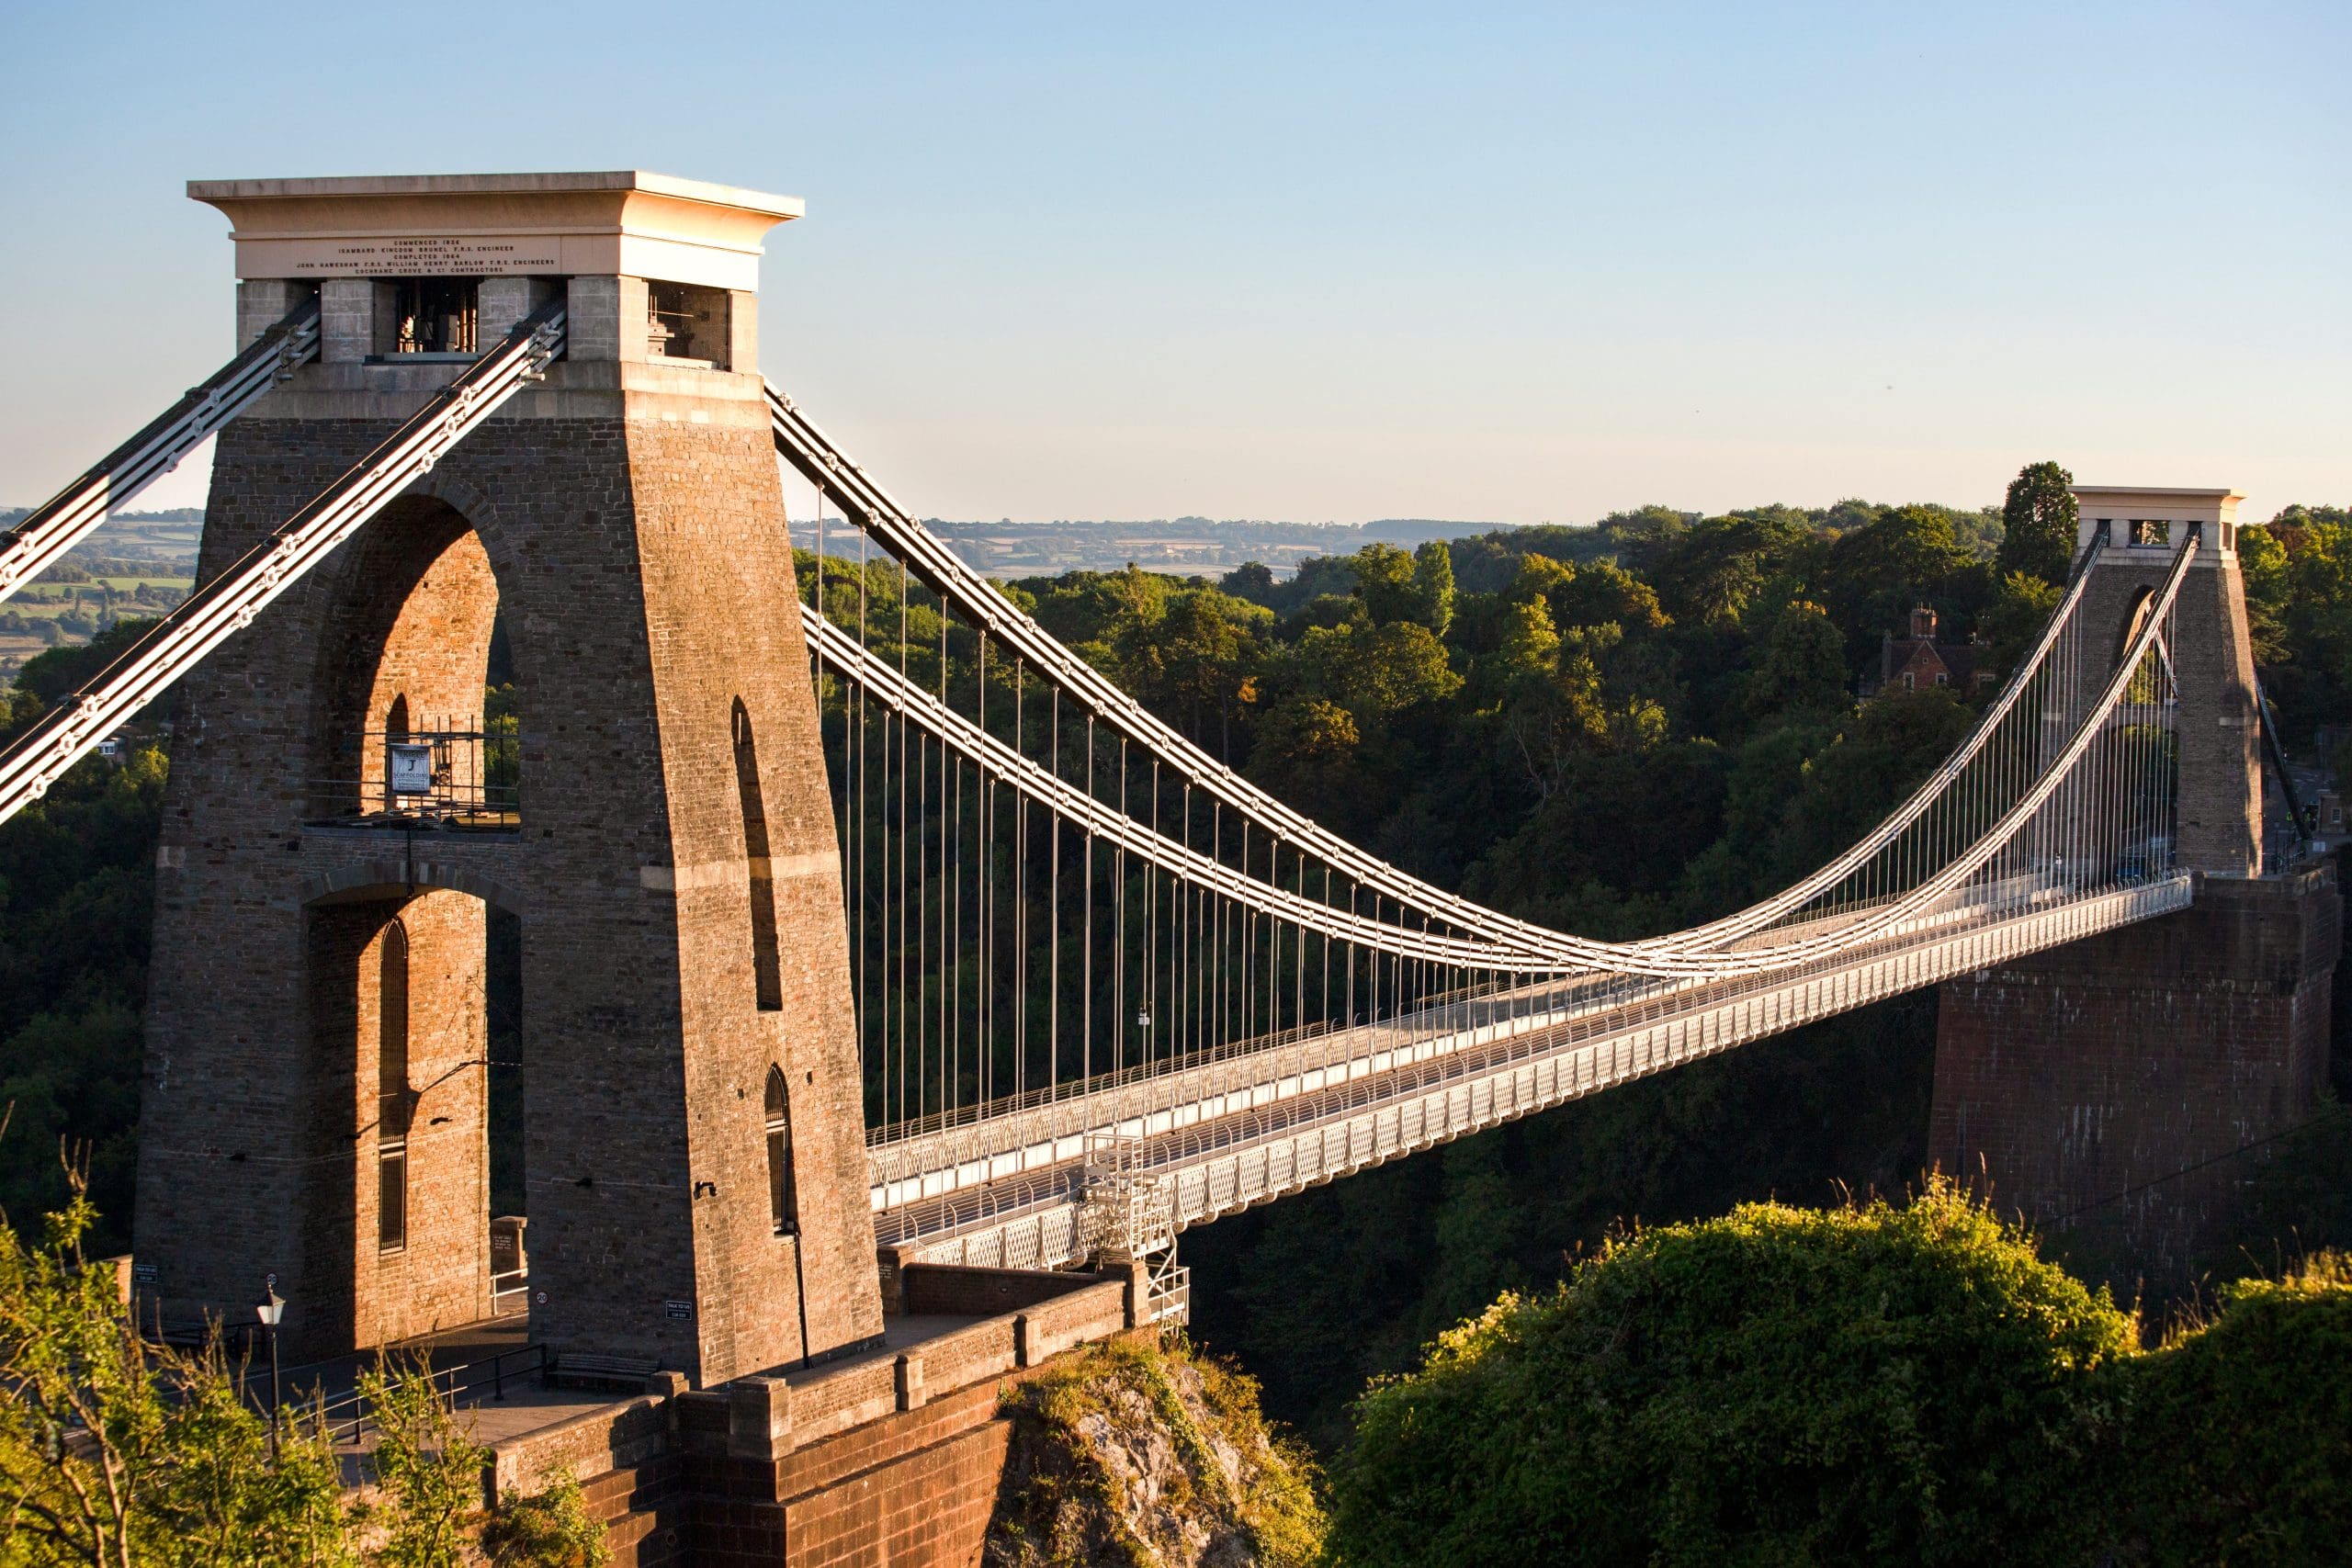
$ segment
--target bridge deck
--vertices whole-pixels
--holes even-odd
[[[880,1243],[914,1246],[928,1261],[1049,1268],[1081,1257],[1082,1163],[1088,1132],[1132,1138],[1135,1167],[1170,1190],[1178,1229],[1438,1143],[1905,991],[2188,906],[2194,880],[2186,874],[1979,921],[1964,907],[1923,919],[1826,966],[1683,988],[1586,1009],[1562,986],[1527,987],[1494,998],[1458,1000],[1397,1023],[1337,1032],[1094,1095],[876,1148],[873,1198]]]

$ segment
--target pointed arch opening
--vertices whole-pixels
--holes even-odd
[[[742,820],[750,899],[750,931],[756,1008],[762,1011],[782,1010],[782,1001],[775,894],[754,732],[745,705],[740,697],[733,702],[731,716],[734,761]]]
[[[2143,587],[2134,595],[2130,610],[2123,620],[2109,668],[2120,665],[2153,614],[2156,592],[2151,588]]]
[[[412,1100],[410,1085],[409,942],[405,927],[396,919],[385,928],[379,943],[377,1134],[379,1251],[400,1251],[407,1242],[407,1164]]]
[[[775,1235],[786,1235],[797,1234],[796,1183],[794,1174],[787,1081],[779,1066],[772,1065],[766,1078],[764,1100],[764,1122],[772,1224]]]
[[[526,705],[500,632],[501,588],[483,539],[458,510],[429,495],[413,494],[394,502],[352,545],[352,554],[333,582],[334,608],[318,643],[311,722],[315,750],[304,811],[320,823],[403,829],[424,818],[469,832],[520,831],[520,718]]]

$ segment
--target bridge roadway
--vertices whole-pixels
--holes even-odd
[[[1016,1267],[1057,1267],[1086,1256],[1084,1170],[1090,1135],[1116,1134],[1132,1168],[1151,1179],[1174,1231],[1627,1081],[1899,994],[2189,906],[2196,879],[2184,874],[2084,895],[2010,885],[1977,890],[1835,959],[1791,971],[1698,984],[1661,982],[1636,995],[1601,996],[1594,980],[1544,982],[1451,999],[1403,1019],[1276,1042],[1048,1103],[1029,1105],[875,1145],[869,1150],[877,1242],[911,1260]]]

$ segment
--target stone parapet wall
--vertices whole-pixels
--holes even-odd
[[[899,1269],[902,1311],[910,1314],[996,1315],[1070,1295],[1074,1275],[1036,1270],[916,1263]]]
[[[648,1395],[617,1402],[559,1424],[494,1444],[485,1480],[488,1503],[539,1491],[560,1471],[580,1479],[635,1469],[676,1452],[675,1415],[662,1397]]]
[[[924,1266],[910,1269],[927,1312],[946,1315],[937,1303],[1026,1303],[1018,1310],[997,1314],[910,1346],[897,1354],[870,1355],[832,1366],[750,1379],[682,1395],[676,1424],[689,1451],[775,1460],[899,1412],[919,1409],[943,1396],[1039,1363],[1069,1348],[1114,1337],[1139,1322],[1130,1280],[1123,1274],[1108,1278],[1084,1274]]]
[[[984,1321],[925,1344],[920,1359],[927,1397],[1009,1372],[1021,1364],[1010,1316]]]
[[[537,1491],[560,1470],[580,1480],[595,1517],[606,1521],[616,1568],[692,1562],[700,1568],[872,1563],[914,1568],[976,1562],[995,1502],[1011,1429],[999,1412],[1003,1393],[1082,1344],[1158,1334],[1134,1320],[1130,1278],[936,1268],[928,1301],[1018,1300],[1024,1304],[888,1354],[788,1375],[743,1378],[723,1386],[630,1399],[496,1446],[485,1485],[489,1500]]]

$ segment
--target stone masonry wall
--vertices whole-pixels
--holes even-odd
[[[756,378],[655,365],[560,364],[182,683],[159,869],[136,1232],[142,1313],[185,1321],[206,1310],[243,1312],[266,1272],[279,1275],[289,1357],[350,1349],[401,1315],[359,1299],[385,1283],[356,1260],[362,1150],[354,1136],[358,1022],[313,1018],[352,940],[344,906],[398,901],[432,886],[507,896],[523,922],[523,992],[535,1335],[555,1348],[648,1357],[708,1382],[800,1356],[804,1275],[811,1351],[854,1342],[879,1330],[840,891],[776,473]],[[470,670],[481,580],[459,537],[477,537],[503,608],[522,696],[523,828],[513,838],[431,844],[317,821],[316,793],[351,757],[336,749],[390,697],[383,652],[452,638],[451,680]],[[448,367],[311,366],[220,434],[198,575],[214,576],[363,456]],[[750,878],[727,726],[740,697],[756,725],[786,976],[782,1011],[755,1010],[749,948]],[[791,1076],[801,1236],[776,1236],[768,1220],[760,1088],[771,1061]],[[452,578],[412,607],[414,583]]]
[[[453,891],[427,890],[402,903],[345,907],[399,919],[408,940],[410,1121],[406,1142],[406,1239],[390,1251],[379,1246],[376,1129],[379,1118],[378,1032],[381,1007],[379,954],[386,934],[379,930],[361,963],[356,1049],[354,1127],[359,1129],[353,1270],[357,1285],[355,1337],[361,1344],[386,1343],[481,1320],[491,1315],[492,1299],[486,1236],[489,1218],[487,1117],[486,909],[480,901]]]
[[[2185,1287],[2203,1249],[2226,1234],[2243,1188],[2260,1168],[2263,1141],[2309,1117],[2326,1073],[2332,976],[2342,913],[2332,871],[2324,868],[2277,880],[2204,878],[2192,908],[1948,983],[1941,989],[1930,1139],[1934,1162],[2043,1231],[2052,1252],[2129,1293],[2139,1282],[2164,1295]]]
[[[694,1206],[704,1382],[709,1382],[865,1339],[881,1332],[864,1143],[864,1109],[835,837],[772,439],[763,418],[756,427],[720,429],[660,421],[633,422],[628,432],[641,575],[673,845],[668,865],[678,937],[690,1161],[704,1195]],[[732,720],[740,700],[754,734],[780,957],[781,1009],[760,1010],[754,976],[744,801],[737,773]],[[763,1089],[772,1065],[784,1069],[792,1125],[797,1235],[777,1236],[770,1218]],[[805,1327],[774,1305],[797,1299],[799,1271],[811,1281],[861,1280],[859,1293],[810,1290]]]
[[[889,1564],[896,1568],[960,1568],[977,1562],[1001,1480],[1010,1427],[999,1414],[1003,1390],[1038,1374],[1080,1344],[1158,1335],[1137,1322],[1139,1269],[1102,1276],[918,1266],[943,1296],[1012,1297],[1023,1306],[878,1355],[694,1392],[660,1377],[647,1393],[494,1445],[485,1483],[488,1501],[537,1491],[560,1469],[580,1479],[594,1516],[605,1522],[616,1568],[691,1562],[702,1568]],[[993,1355],[968,1355],[956,1346],[975,1337],[993,1344]]]

